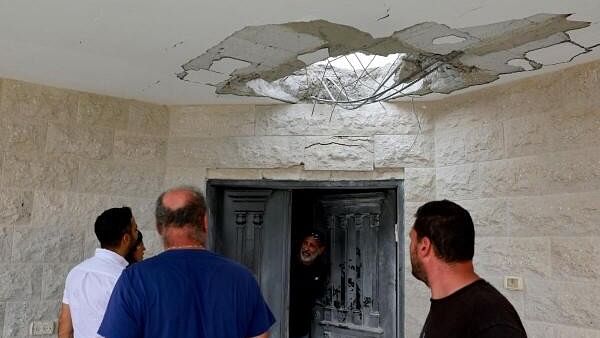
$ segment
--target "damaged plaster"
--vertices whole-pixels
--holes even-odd
[[[369,34],[352,27],[320,20],[316,21],[250,26],[236,32],[201,55],[182,65],[183,71],[177,76],[184,81],[190,71],[209,70],[218,60],[231,59],[248,62],[247,66],[235,69],[225,81],[216,84],[216,93],[252,96],[265,96],[292,103],[301,102],[368,103],[393,99],[407,94],[406,88],[411,87],[410,95],[425,95],[431,93],[449,93],[472,86],[488,83],[500,79],[498,75],[540,69],[543,65],[527,57],[528,52],[564,43],[570,43],[580,47],[583,53],[589,50],[571,41],[567,31],[588,27],[588,22],[566,20],[569,15],[557,14],[539,14],[522,19],[505,21],[486,25],[455,29],[435,22],[424,22],[396,32],[386,38],[374,38]],[[334,68],[329,64],[310,67],[298,57],[324,50],[328,52],[329,57],[343,57],[358,52],[370,55],[382,55],[399,54],[399,62],[388,67],[389,71],[376,74],[377,69],[372,69],[367,66],[353,72]],[[364,85],[362,90],[348,91],[352,83]],[[514,60],[522,60],[531,67],[516,66]],[[309,75],[319,83],[316,87],[308,80]],[[334,71],[325,77],[329,66]]]

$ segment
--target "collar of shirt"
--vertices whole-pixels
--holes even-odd
[[[100,248],[96,248],[94,256],[100,259],[109,261],[117,264],[122,266],[123,268],[127,267],[129,263],[127,261],[125,258],[113,251],[105,249]]]

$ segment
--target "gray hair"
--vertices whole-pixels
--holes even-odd
[[[186,226],[191,226],[195,228],[199,228],[203,225],[202,221],[207,211],[205,199],[200,189],[192,186],[182,186],[170,189],[162,193],[157,199],[155,213],[157,225],[159,228],[166,227],[173,227],[180,228]],[[166,193],[177,190],[182,190],[190,192],[191,197],[187,202],[185,206],[174,210],[164,206],[163,199]]]

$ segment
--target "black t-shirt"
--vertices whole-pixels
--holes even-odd
[[[312,319],[312,309],[316,300],[323,296],[327,275],[327,265],[318,258],[314,263],[308,266],[302,264],[296,261],[292,265],[290,277],[290,306],[289,311],[290,336],[302,336],[309,333]]]
[[[480,279],[470,284],[442,299],[431,300],[430,310],[421,334],[419,338],[527,338],[526,333],[518,314],[508,300],[490,284],[484,280]]]

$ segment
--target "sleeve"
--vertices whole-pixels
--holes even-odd
[[[136,297],[128,276],[124,271],[119,278],[112,293],[103,319],[98,332],[100,336],[108,338],[135,338],[142,337],[143,331],[139,318],[141,308],[139,302],[136,301]]]
[[[254,305],[251,309],[250,320],[247,332],[245,337],[255,337],[269,330],[269,329],[275,322],[275,318],[263,297],[257,282],[251,276],[250,280],[249,295],[249,299],[254,300]]]
[[[69,279],[70,274],[69,272],[65,281],[65,285],[63,293],[62,303],[68,305],[70,301],[69,297],[70,297],[69,293],[68,292],[70,288],[70,284]]]

